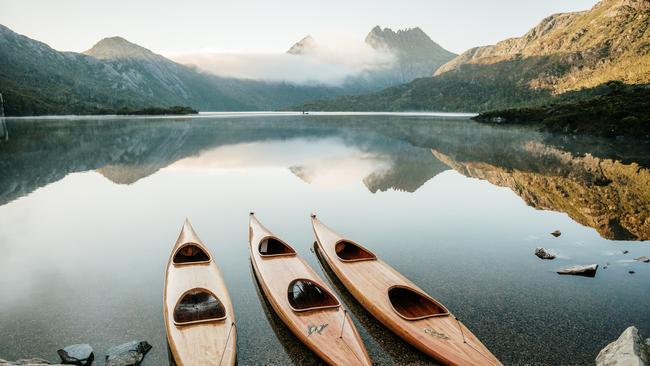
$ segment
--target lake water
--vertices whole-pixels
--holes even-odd
[[[13,359],[31,355],[57,361],[56,349],[75,343],[91,343],[100,361],[109,347],[134,339],[147,339],[153,346],[143,365],[166,365],[167,352],[162,310],[163,277],[168,257],[184,219],[188,216],[224,273],[237,315],[239,365],[320,364],[287,330],[260,294],[251,272],[247,246],[248,211],[255,211],[260,220],[289,243],[330,283],[349,309],[373,360],[382,365],[434,364],[380,325],[324,270],[312,250],[313,236],[308,215],[315,211],[324,222],[367,247],[448,307],[507,365],[592,365],[598,351],[632,324],[650,336],[650,265],[632,259],[650,253],[650,233],[650,145],[646,142],[623,140],[615,141],[552,137],[529,130],[487,127],[463,118],[410,115],[260,115],[214,115],[183,118],[81,118],[7,119],[8,141],[0,143],[0,358]],[[559,276],[554,271],[566,265],[600,263],[595,278]],[[532,255],[538,245],[554,250],[560,258],[546,262]],[[558,228],[563,233],[558,239],[548,234]]]

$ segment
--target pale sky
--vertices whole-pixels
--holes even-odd
[[[308,34],[318,39],[334,40],[340,37],[362,40],[374,25],[396,29],[419,26],[435,41],[451,51],[458,53],[475,46],[491,44],[508,37],[520,36],[546,16],[553,13],[590,9],[597,0],[551,0],[535,1],[513,0],[331,0],[324,1],[304,0],[188,0],[184,1],[166,0],[147,1],[125,0],[0,0],[0,23],[19,33],[44,42],[58,50],[79,52],[88,49],[101,38],[118,35],[163,55],[210,52],[278,53],[286,51],[292,44]]]

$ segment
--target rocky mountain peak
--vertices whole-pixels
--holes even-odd
[[[382,28],[376,25],[368,34],[365,39],[365,43],[376,49],[381,49],[390,51],[397,54],[397,56],[408,57],[443,59],[447,60],[452,58],[456,55],[446,50],[432,40],[422,29],[418,27],[402,29],[394,31],[390,28]]]
[[[307,35],[299,41],[294,44],[287,52],[287,53],[295,55],[302,55],[312,53],[317,47],[317,43],[315,39],[311,35]]]
[[[150,50],[133,43],[119,36],[104,38],[97,43],[90,49],[82,53],[100,59],[152,59],[160,57]]]

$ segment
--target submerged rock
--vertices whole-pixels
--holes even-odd
[[[577,275],[581,276],[594,277],[596,273],[598,266],[597,264],[593,264],[589,265],[578,265],[561,269],[557,271],[558,274],[567,275]]]
[[[551,233],[549,233],[555,237],[557,237],[561,236],[561,234],[560,230],[556,230]]]
[[[58,364],[54,364],[46,360],[38,358],[33,358],[31,359],[20,359],[16,361],[8,361],[1,359],[0,360],[0,366],[13,366],[17,365],[26,366],[33,366],[48,365],[59,366],[63,366],[65,365]]]
[[[57,351],[57,352],[61,359],[61,362],[64,364],[83,366],[91,365],[94,359],[93,348],[88,344],[74,344],[76,345],[71,345]]]
[[[147,341],[134,341],[110,348],[106,356],[106,366],[139,366],[145,356],[152,347]]]
[[[542,259],[546,259],[551,260],[556,258],[556,255],[550,251],[544,248],[540,247],[539,247],[535,249],[535,255],[540,258]]]
[[[650,365],[650,339],[646,339],[644,344],[643,338],[636,327],[630,326],[623,332],[617,340],[609,344],[600,351],[596,359],[596,366],[646,366]]]
[[[646,256],[640,256],[642,257],[635,258],[635,260],[647,263],[650,262],[650,258],[649,258]]]

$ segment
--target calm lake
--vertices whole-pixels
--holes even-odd
[[[163,281],[168,255],[187,216],[222,268],[233,301],[237,318],[239,365],[303,365],[320,364],[278,319],[262,296],[252,275],[247,246],[248,213],[253,210],[265,225],[288,242],[329,282],[348,308],[374,361],[382,365],[435,364],[380,325],[325,271],[314,252],[309,214],[315,211],[325,223],[365,246],[447,306],[507,365],[591,365],[600,349],[618,337],[627,326],[636,325],[645,335],[650,335],[650,264],[633,260],[650,252],[650,143],[641,141],[554,137],[529,130],[483,126],[466,118],[413,115],[221,115],[175,118],[119,118],[115,117],[7,119],[8,140],[0,143],[0,358],[13,359],[28,356],[57,360],[56,349],[75,343],[91,343],[100,365],[108,347],[141,338],[154,345],[143,365],[166,365],[168,360],[162,309]],[[600,264],[595,278],[557,275],[555,270],[572,264]],[[549,262],[536,258],[534,249],[541,246],[554,250],[560,257]],[[563,233],[557,239],[549,234],[556,229]]]

